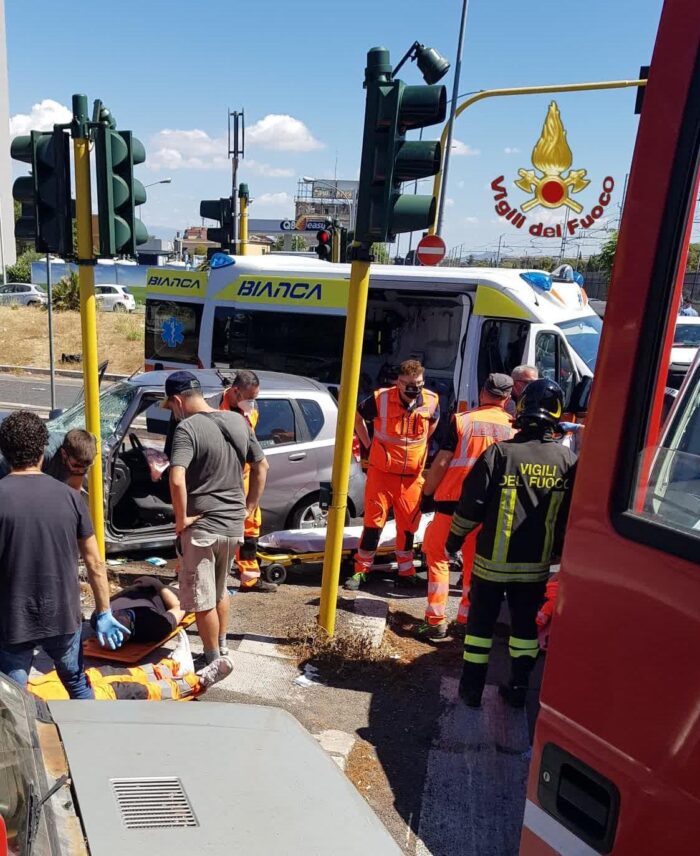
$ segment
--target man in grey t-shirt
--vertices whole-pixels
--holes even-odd
[[[264,454],[246,420],[238,414],[216,411],[204,400],[199,379],[189,371],[179,371],[168,376],[165,385],[166,398],[162,406],[170,410],[179,422],[173,437],[170,473],[170,488],[182,558],[179,577],[181,608],[195,612],[207,663],[226,653],[228,608],[227,575],[238,545],[242,540],[247,507],[254,508],[258,505],[264,488],[268,467]],[[246,462],[251,466],[250,485],[247,498],[243,487],[243,467]]]

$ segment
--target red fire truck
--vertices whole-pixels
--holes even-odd
[[[662,403],[698,191],[700,151],[700,4],[697,0],[665,0],[643,105],[579,470],[564,555],[533,750],[520,854],[609,854],[689,856],[700,853],[700,364],[690,371],[665,424],[661,425]]]

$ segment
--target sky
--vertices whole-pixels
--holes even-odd
[[[246,149],[238,177],[250,185],[252,218],[291,218],[298,179],[302,177],[357,179],[359,171],[364,111],[363,80],[367,49],[384,45],[396,64],[415,39],[438,50],[454,63],[444,82],[450,99],[462,0],[362,0],[328,3],[277,0],[184,2],[180,0],[121,0],[120,4],[82,0],[5,0],[11,134],[44,129],[69,119],[72,93],[83,93],[110,106],[120,129],[130,129],[146,144],[147,160],[136,172],[144,184],[171,177],[171,183],[150,187],[141,215],[151,233],[167,239],[190,225],[200,225],[199,200],[229,195],[232,175],[227,155],[227,110],[246,110]],[[606,176],[615,179],[610,202],[592,227],[566,245],[569,252],[592,253],[617,224],[624,185],[632,155],[638,120],[634,113],[635,89],[614,91],[492,98],[471,106],[456,120],[447,186],[443,236],[453,252],[494,253],[500,239],[502,255],[559,253],[561,238],[535,239],[527,231],[531,224],[562,222],[564,209],[534,209],[521,230],[496,215],[491,181],[503,175],[509,201],[517,207],[529,197],[514,185],[519,169],[532,170],[531,156],[552,99],[556,100],[573,157],[572,169],[585,169],[588,186],[570,197],[588,212],[596,205]],[[640,66],[650,63],[662,0],[470,0],[459,94],[485,89],[636,78]],[[398,76],[408,84],[423,83],[416,65],[408,62]],[[404,235],[390,253],[405,253],[409,238]],[[425,128],[425,139],[438,139],[441,128]],[[431,180],[419,184],[419,192],[431,192]]]

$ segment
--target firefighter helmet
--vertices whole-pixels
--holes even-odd
[[[545,378],[533,381],[528,384],[517,402],[515,424],[517,428],[534,427],[555,427],[562,418],[563,410],[563,393],[561,387],[555,382],[549,379]]]

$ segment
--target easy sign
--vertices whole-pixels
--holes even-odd
[[[440,236],[434,235],[428,235],[423,237],[417,245],[416,254],[418,259],[421,264],[430,266],[439,264],[444,259],[446,252],[446,246],[444,241]]]

